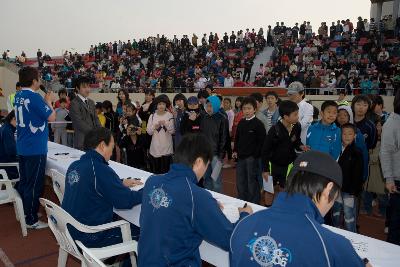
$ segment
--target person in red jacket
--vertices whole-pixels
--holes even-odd
[[[69,111],[70,105],[70,100],[68,96],[67,97],[67,93],[66,89],[60,89],[58,93],[59,99],[59,100],[56,101],[54,105],[54,108],[59,108],[60,106],[60,99],[67,99],[66,100],[66,109],[68,109]]]

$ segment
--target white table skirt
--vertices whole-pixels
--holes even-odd
[[[368,258],[374,267],[395,267],[400,266],[400,247],[389,243],[329,226],[324,226],[335,232],[349,239],[352,243],[358,254],[363,258]],[[67,170],[71,163],[79,159],[83,152],[69,147],[49,142],[49,149],[47,158],[46,173],[51,169],[56,169],[61,173],[66,174]],[[229,253],[205,241],[203,241],[200,247],[200,253],[202,260],[219,267],[229,267]],[[241,200],[210,191],[217,200],[223,204],[224,208],[223,212],[231,222],[235,222],[239,218],[239,214],[237,208],[243,206],[245,202]],[[122,178],[132,177],[133,178],[141,178],[144,183],[151,173],[130,167],[116,162],[110,161],[110,167]],[[127,221],[139,227],[140,204],[129,210],[114,210],[114,212]],[[251,206],[255,212],[266,208],[252,203]],[[68,155],[54,155],[58,153],[68,153]],[[135,187],[134,190],[139,190],[143,187]]]

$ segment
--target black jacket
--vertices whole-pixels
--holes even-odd
[[[188,133],[199,133],[200,131],[200,125],[203,118],[203,114],[200,111],[200,109],[196,109],[198,110],[187,110],[183,115],[180,125],[180,131],[182,136]],[[196,113],[197,114],[197,118],[193,121],[189,119],[189,115],[191,111]]]
[[[228,132],[225,130],[229,129],[226,126],[226,120],[223,115],[219,112],[210,115],[206,114],[202,120],[200,126],[200,131],[208,138],[213,150],[214,155],[218,156],[221,160],[224,156],[225,152],[225,148]]]
[[[127,165],[132,166],[130,167],[138,168],[144,170],[146,165],[144,157],[145,153],[145,141],[144,136],[141,135],[137,136],[137,138],[136,143],[134,143],[129,135],[125,135],[121,140],[119,144],[119,147],[123,149],[124,148],[126,149],[127,161]]]
[[[157,106],[156,107],[154,100],[149,106],[147,111],[144,111],[142,105],[139,111],[139,116],[141,119],[141,120],[146,122],[147,123],[151,114],[156,110]],[[141,104],[143,105],[146,103]]]
[[[362,153],[356,146],[353,141],[353,143],[346,147],[339,158],[338,162],[342,169],[343,181],[342,192],[348,193],[353,195],[357,195],[361,192],[362,188],[363,180],[363,157]]]
[[[255,117],[250,120],[243,119],[239,122],[236,133],[235,143],[234,150],[238,155],[238,159],[244,159],[250,157],[259,158],[261,154],[262,146],[259,145],[263,143],[266,137],[265,128],[262,122]]]
[[[286,166],[293,162],[297,158],[296,150],[300,150],[300,146],[303,145],[300,138],[301,132],[301,127],[300,123],[295,124],[289,136],[289,134],[286,128],[279,120],[276,125],[271,128],[268,133],[263,146],[262,155],[262,167],[264,172],[269,171],[269,162],[281,166]]]

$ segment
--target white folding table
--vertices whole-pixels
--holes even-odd
[[[396,267],[400,266],[400,247],[386,242],[337,228],[323,225],[334,232],[339,234],[349,239],[352,243],[358,254],[363,258],[368,258],[374,267]],[[49,149],[47,157],[46,174],[51,169],[56,169],[61,173],[66,174],[67,170],[71,163],[79,159],[83,152],[75,149],[51,142],[48,145]],[[200,247],[200,253],[202,260],[219,267],[229,267],[229,253],[210,243],[203,241]],[[224,207],[223,212],[231,222],[236,222],[239,217],[238,207],[242,207],[245,202],[241,200],[211,191],[210,192]],[[110,161],[110,167],[119,175],[121,179],[129,177],[136,178],[140,178],[145,183],[151,173],[122,164],[116,162]],[[114,212],[127,221],[139,227],[140,204],[129,210],[114,210]],[[251,206],[255,212],[265,209],[265,207],[253,204]],[[133,187],[133,190],[140,190],[143,186]]]

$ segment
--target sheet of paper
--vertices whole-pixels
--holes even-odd
[[[223,209],[222,211],[227,218],[230,222],[235,223],[239,218],[239,214],[238,207],[235,205],[229,204],[225,204]]]
[[[222,169],[222,161],[218,160],[214,167],[212,171],[211,178],[215,181],[216,181],[220,174]]]
[[[263,187],[264,191],[274,194],[273,177],[271,176],[268,177],[268,182],[265,181],[265,179],[263,179]]]

